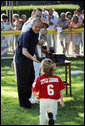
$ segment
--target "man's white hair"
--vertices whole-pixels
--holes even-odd
[[[43,23],[40,18],[33,18],[31,22],[31,26],[32,25],[36,22],[43,24]]]

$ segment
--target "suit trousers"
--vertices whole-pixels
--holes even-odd
[[[21,64],[15,63],[16,67],[16,72],[17,84],[18,94],[20,106],[26,106],[28,104],[29,106],[30,101],[29,103],[29,99],[31,96],[32,91],[31,90],[32,84],[35,78],[35,74],[33,64],[33,62],[31,62],[27,64],[22,63],[24,64]]]

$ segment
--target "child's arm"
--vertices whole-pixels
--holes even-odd
[[[37,92],[34,91],[33,94],[33,103],[35,103],[36,95]]]
[[[62,95],[61,90],[60,92],[61,97],[60,100],[60,104],[63,108],[65,106]]]

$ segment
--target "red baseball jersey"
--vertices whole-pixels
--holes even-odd
[[[43,98],[52,99],[59,99],[60,97],[60,90],[64,89],[65,87],[64,83],[62,81],[58,76],[54,75],[50,77],[49,77],[44,74],[39,76],[38,76],[34,82],[32,86],[32,93],[34,91],[39,92],[39,99]]]

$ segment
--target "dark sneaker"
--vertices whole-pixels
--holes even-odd
[[[31,109],[32,107],[32,105],[31,104],[27,104],[23,106],[24,108]]]
[[[30,109],[32,108],[32,103],[31,105],[30,101],[26,102],[23,104],[19,106]]]
[[[54,125],[54,122],[53,115],[50,111],[48,114],[49,120],[48,124],[49,122],[49,125]]]

